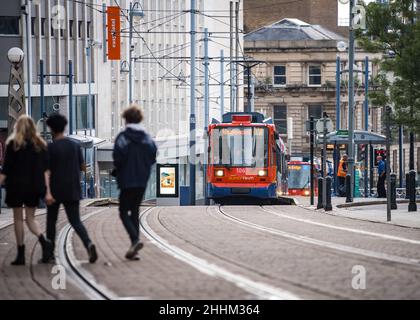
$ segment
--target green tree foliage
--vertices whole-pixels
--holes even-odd
[[[380,62],[380,73],[372,82],[379,88],[370,94],[371,102],[378,107],[387,104],[392,104],[395,109],[395,121],[408,127],[420,134],[420,18],[412,8],[413,0],[391,1],[387,4],[371,3],[366,6],[366,30],[357,30],[356,34],[359,46],[370,52],[384,54]]]

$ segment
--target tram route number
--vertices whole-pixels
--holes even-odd
[[[259,315],[260,313],[259,305],[229,304],[205,304],[201,306],[172,306],[168,304],[165,306],[161,306],[159,310],[159,315],[180,315],[185,316],[189,318],[199,314],[204,315]]]

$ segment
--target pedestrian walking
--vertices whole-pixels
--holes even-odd
[[[150,135],[146,133],[144,129],[140,123],[143,119],[143,112],[138,106],[132,105],[123,112],[122,117],[125,119],[126,127],[116,138],[113,152],[114,165],[115,169],[114,174],[117,179],[117,183],[120,190],[119,201],[119,213],[123,224],[131,240],[131,245],[125,256],[128,260],[138,260],[137,252],[144,246],[140,241],[139,226],[139,209],[150,174],[152,165],[156,162],[156,155],[157,149],[155,144]]]
[[[14,228],[17,245],[17,258],[10,264],[15,265],[25,265],[24,226],[24,210],[25,212],[25,220],[29,229],[38,239],[42,248],[42,262],[46,261],[52,248],[52,244],[44,236],[40,230],[40,226],[35,219],[35,211],[41,199],[45,196],[46,186],[46,176],[48,160],[47,155],[47,144],[37,133],[34,121],[26,115],[22,115],[16,122],[12,135],[8,138],[7,143],[4,163],[0,177],[0,185],[5,181],[6,196],[5,203],[13,209]]]
[[[378,198],[386,198],[385,179],[386,181],[386,164],[385,160],[383,160],[382,156],[378,156],[377,158],[378,168],[378,175],[377,188]]]
[[[97,255],[96,248],[89,237],[88,233],[80,218],[80,203],[81,195],[80,172],[86,170],[82,153],[81,148],[79,144],[64,136],[64,131],[67,124],[67,120],[63,115],[55,114],[49,117],[46,123],[51,130],[53,138],[53,142],[48,145],[49,165],[48,175],[49,181],[47,185],[46,201],[47,205],[47,237],[54,245],[56,233],[56,224],[60,205],[63,204],[68,220],[82,241],[87,251],[90,263],[94,263],[97,259]],[[54,259],[53,252],[49,258]]]
[[[338,186],[337,191],[339,196],[345,196],[346,194],[345,185],[345,181],[347,173],[348,163],[347,164],[348,158],[348,157],[345,153],[339,163],[337,174],[338,180]]]

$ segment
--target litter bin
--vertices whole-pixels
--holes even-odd
[[[190,205],[190,187],[188,186],[180,186],[180,206],[186,206]]]

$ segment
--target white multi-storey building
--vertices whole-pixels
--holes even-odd
[[[64,76],[69,73],[69,60],[73,65],[73,95],[72,118],[73,134],[94,136],[112,143],[123,125],[120,115],[122,110],[128,106],[128,74],[125,69],[129,58],[129,23],[127,18],[132,0],[13,0],[3,2],[0,18],[0,139],[4,144],[7,134],[7,87],[10,65],[7,61],[7,51],[14,46],[22,48],[25,53],[24,69],[25,91],[31,94],[31,99],[27,99],[28,113],[37,121],[41,118],[40,95],[40,59],[44,61],[45,74],[58,74],[62,76],[45,76],[45,110],[48,115],[58,108],[59,112],[70,116],[68,78]],[[133,102],[138,103],[145,111],[144,126],[156,139],[161,147],[160,161],[165,162],[171,158],[184,163],[180,169],[182,185],[187,182],[187,168],[190,104],[190,11],[190,0],[139,0],[139,7],[144,15],[134,20],[133,37]],[[204,149],[199,139],[203,137],[204,119],[204,27],[209,31],[210,109],[210,118],[220,118],[221,94],[221,74],[220,53],[224,49],[224,111],[230,111],[230,89],[238,89],[240,99],[237,105],[242,107],[242,84],[235,88],[230,81],[230,28],[235,28],[236,22],[235,15],[230,19],[230,0],[196,0],[196,104],[196,121],[198,142],[197,153],[202,154]],[[106,6],[119,6],[121,10],[121,60],[110,61],[106,54]],[[240,1],[238,16],[238,57],[242,57],[243,5]],[[92,126],[88,122],[89,92],[89,66],[92,70],[91,78]],[[102,173],[109,169],[109,157],[97,169]],[[87,48],[93,41],[95,45],[91,47],[91,57],[87,55]],[[238,76],[238,83],[242,82],[242,76]],[[28,42],[27,28],[31,36]],[[91,157],[92,152],[88,152],[86,156]],[[203,169],[198,165],[197,170]]]
[[[141,0],[138,6],[145,16],[134,18],[132,38],[133,102],[139,104],[145,111],[145,127],[156,139],[160,146],[159,161],[164,163],[176,159],[180,164],[180,184],[188,184],[188,146],[190,103],[190,86],[191,82],[190,71],[190,51],[191,47],[190,36],[190,21],[191,9],[190,0]],[[209,118],[220,118],[221,108],[221,79],[223,78],[224,111],[230,111],[230,53],[230,0],[196,0],[196,7],[196,75],[196,100],[197,154],[203,155],[204,103],[204,29],[208,28],[209,36],[210,77],[209,81],[210,93]],[[129,9],[132,2],[128,0],[112,1],[107,4],[120,6],[122,10],[121,25],[121,60],[109,61],[112,87],[98,85],[98,134],[112,141],[124,125],[120,116],[122,110],[129,105],[129,82],[127,69],[129,57]],[[238,25],[239,57],[243,57],[242,22],[242,4],[239,3]],[[198,186],[202,181],[202,166],[197,165]],[[221,49],[225,57],[223,77],[221,75]],[[238,86],[239,100],[238,106],[242,106],[242,87]],[[102,30],[97,29],[97,38],[103,38]],[[232,20],[232,28],[236,27],[236,16]],[[240,73],[238,84],[243,80]],[[98,21],[101,14],[96,12]],[[200,197],[201,185],[197,193]],[[231,6],[235,9],[235,1]]]

